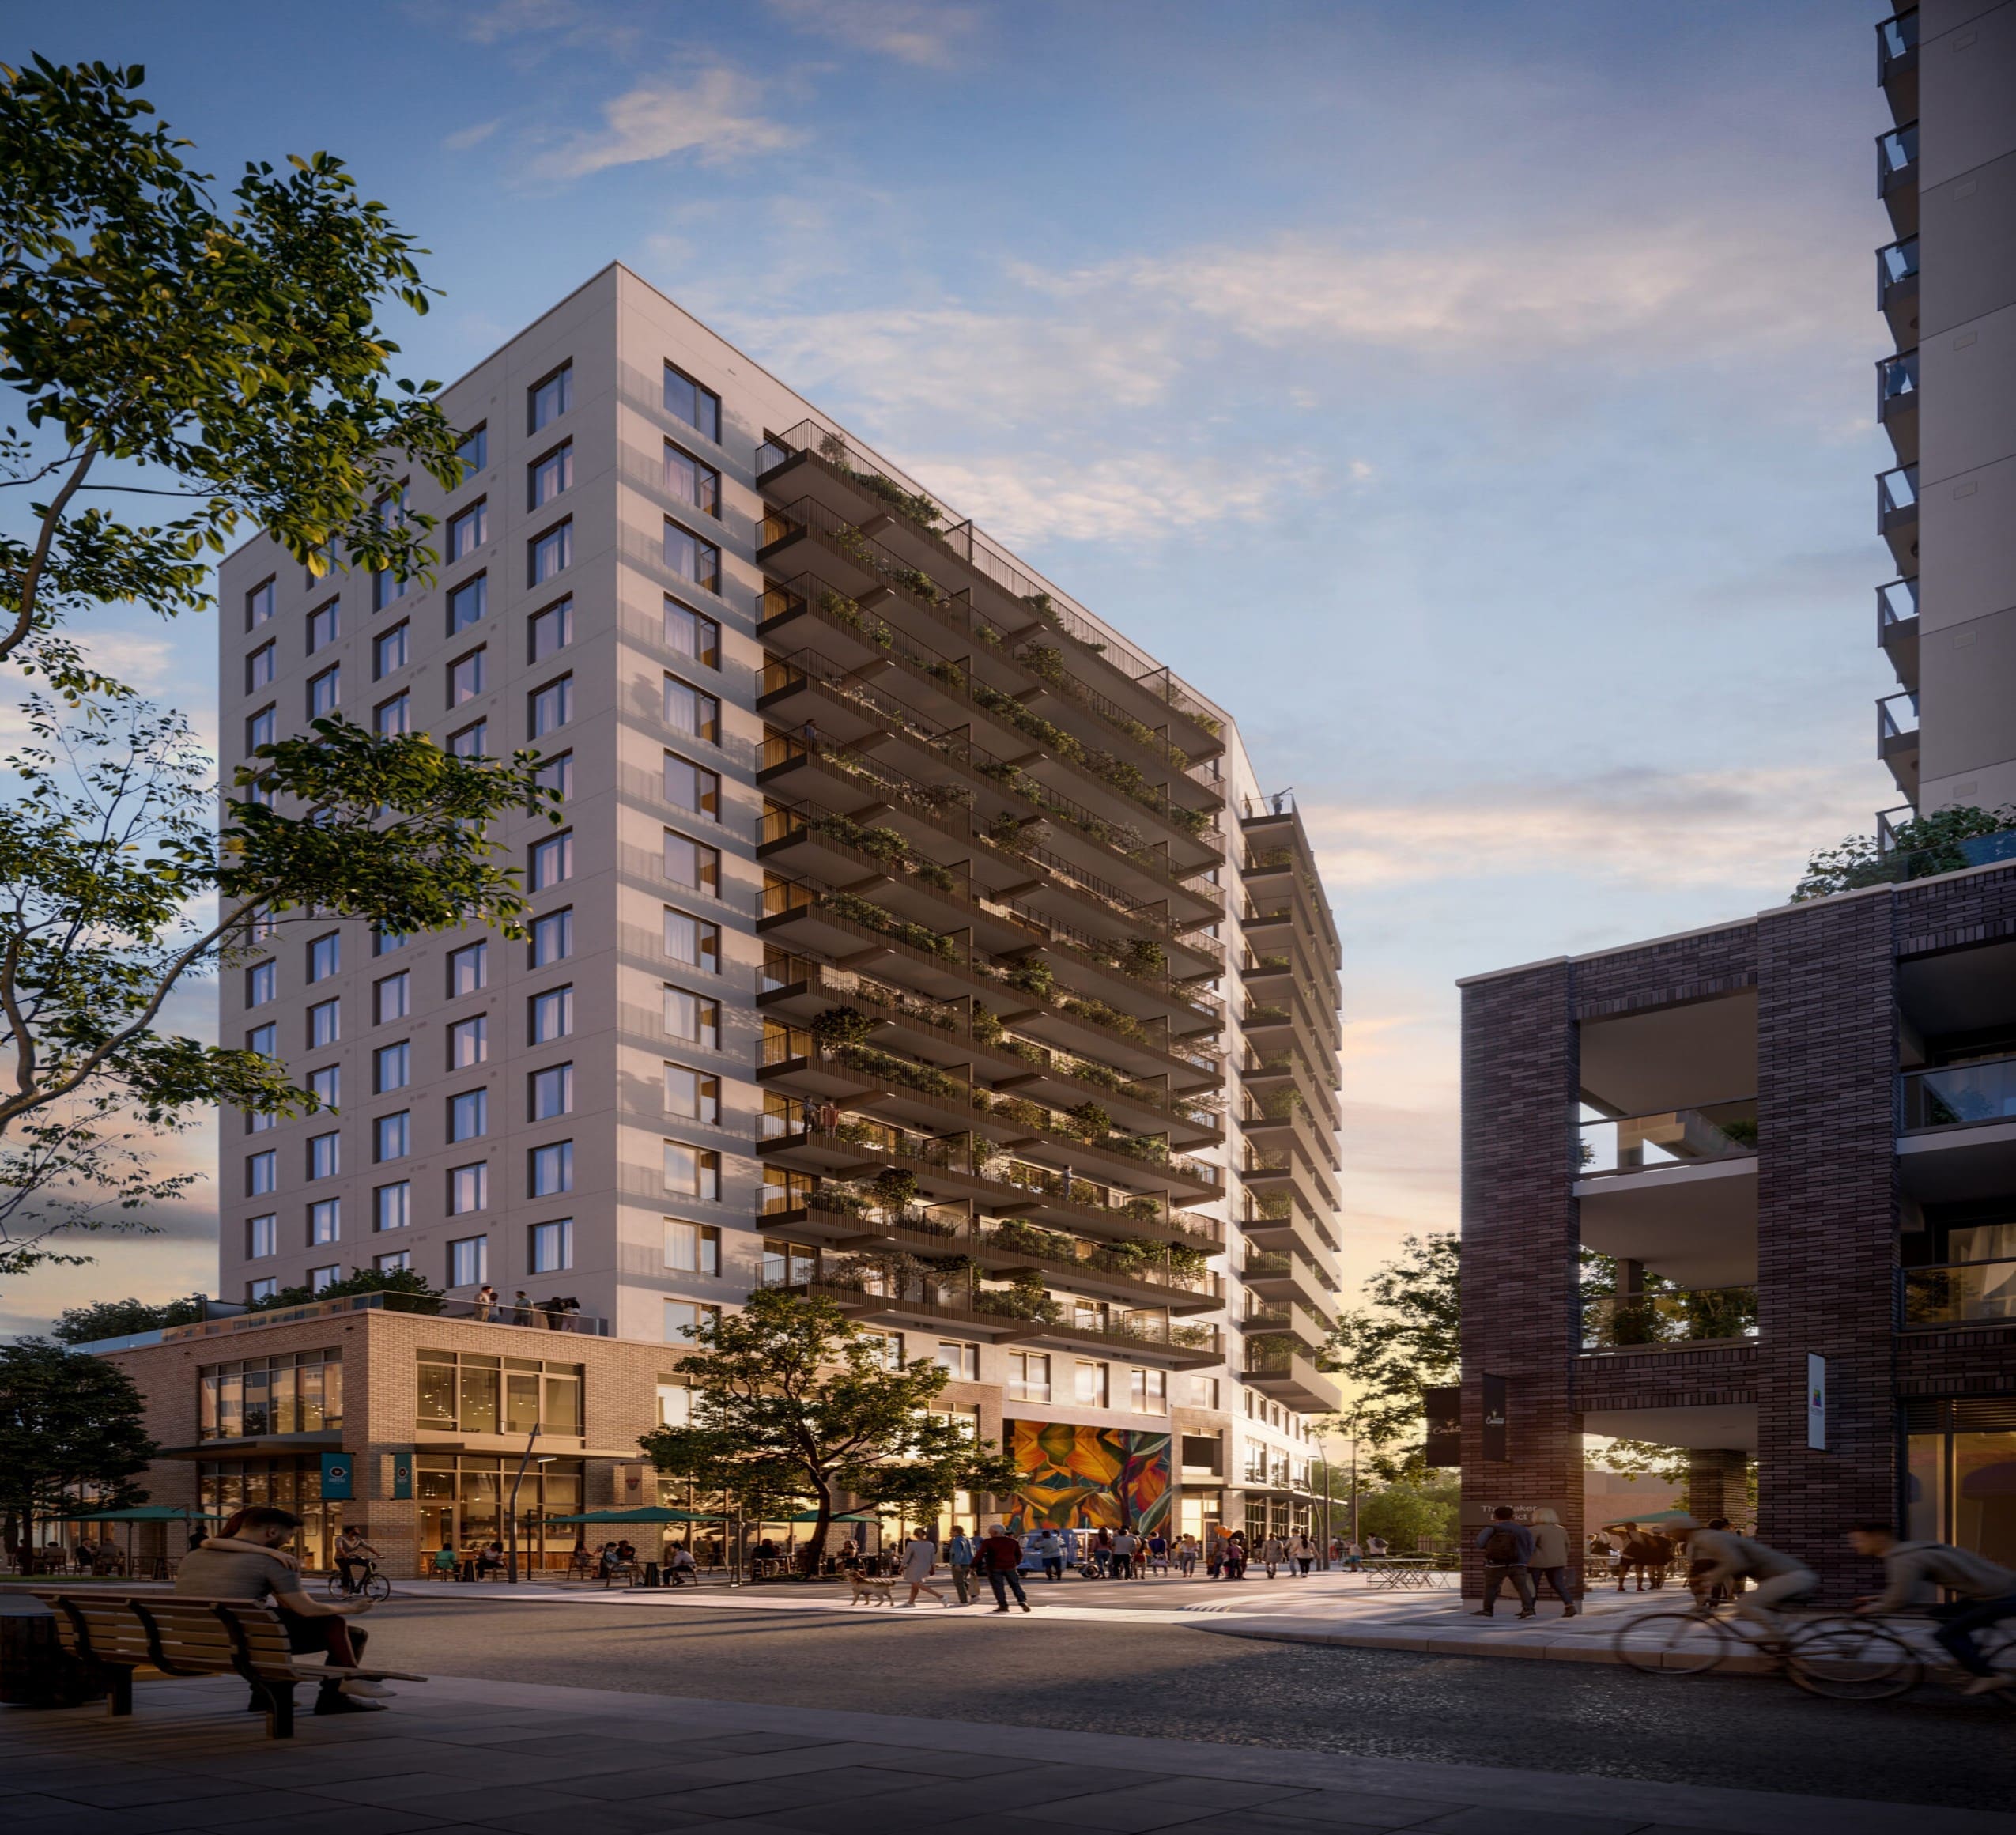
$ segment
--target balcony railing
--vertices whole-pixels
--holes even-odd
[[[2016,1056],[1905,1072],[1900,1079],[1901,1127],[1905,1131],[2016,1120]]]
[[[1876,703],[1878,756],[1883,755],[1893,742],[1915,738],[1919,730],[1918,697],[1906,689],[1878,699]]]
[[[163,1342],[214,1336],[362,1312],[381,1311],[585,1335],[611,1336],[613,1329],[608,1320],[576,1311],[560,1311],[551,1307],[552,1296],[543,1296],[522,1306],[510,1302],[478,1303],[473,1301],[393,1292],[379,1292],[351,1295],[294,1306],[248,1311],[230,1317],[164,1330]]]
[[[1892,415],[1898,402],[1914,396],[1918,387],[1919,352],[1916,348],[1876,361],[1878,417],[1880,421]]]
[[[1601,1352],[1692,1344],[1724,1343],[1757,1337],[1757,1289],[1752,1285],[1708,1289],[1677,1289],[1662,1292],[1606,1295],[1588,1300],[1583,1305],[1582,1343],[1584,1351]]]
[[[1916,55],[1919,40],[1919,9],[1913,6],[1878,23],[1875,28],[1878,42],[1879,84],[1886,82]]]
[[[1754,1097],[1696,1108],[1580,1123],[1576,1136],[1577,1169],[1582,1177],[1635,1172],[1653,1167],[1731,1159],[1754,1154],[1757,1150],[1757,1102]]]
[[[1886,309],[1893,291],[1916,281],[1919,272],[1919,240],[1916,236],[1903,238],[1878,248],[1875,252],[1878,270],[1878,304],[1879,310]]]
[[[1900,625],[1918,616],[1918,582],[1915,577],[1893,580],[1876,588],[1878,618],[1878,640],[1881,644],[1886,634]]]
[[[1876,481],[1878,498],[1879,534],[1893,516],[1908,511],[1915,511],[1917,501],[1917,466],[1914,464],[1897,467],[1878,475]]]
[[[1900,1270],[1901,1303],[1900,1321],[1904,1327],[1948,1326],[1970,1323],[2016,1320],[2016,1259]]]
[[[1918,155],[1918,123],[1915,120],[1876,136],[1876,145],[1879,198],[1885,197],[1916,163]]]

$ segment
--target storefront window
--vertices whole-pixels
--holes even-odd
[[[500,1360],[465,1357],[460,1361],[459,1372],[459,1428],[464,1432],[495,1433],[500,1431],[499,1395],[500,1376]]]
[[[454,1546],[460,1557],[472,1557],[486,1542],[508,1541],[505,1513],[516,1486],[517,1539],[521,1561],[534,1568],[564,1569],[581,1533],[578,1525],[549,1524],[549,1518],[579,1513],[583,1496],[583,1461],[564,1459],[527,1467],[520,1478],[518,1459],[508,1456],[423,1455],[416,1461],[415,1493],[419,1507],[422,1564],[444,1544]]]
[[[2005,1566],[2016,1565],[2016,1432],[1956,1433],[1953,1437],[1952,1508],[1954,1543]]]
[[[578,1364],[421,1350],[418,1354],[417,1423],[421,1427],[453,1429],[471,1433],[527,1433],[535,1426],[549,1433],[580,1435],[583,1431],[583,1366]]]
[[[343,1422],[341,1349],[328,1348],[210,1366],[199,1372],[199,1437],[207,1440],[322,1431],[340,1427]]]
[[[325,1569],[330,1565],[334,1539],[341,1527],[343,1512],[356,1506],[322,1501],[320,1459],[315,1456],[296,1456],[266,1460],[205,1461],[198,1467],[198,1498],[203,1508],[224,1514],[254,1505],[269,1505],[289,1510],[304,1519],[291,1549],[307,1569]]]
[[[1914,1539],[1945,1541],[2004,1565],[2016,1565],[2016,1406],[1995,1398],[1913,1400],[1907,1404],[1906,1531]]]

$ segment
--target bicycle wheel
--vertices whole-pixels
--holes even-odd
[[[352,1596],[349,1589],[345,1587],[342,1573],[338,1571],[331,1573],[327,1577],[325,1585],[327,1596],[333,1600],[341,1601]]]
[[[1786,1653],[1787,1673],[1798,1686],[1817,1695],[1840,1700],[1882,1700],[1908,1693],[1922,1678],[1922,1664],[1904,1641],[1884,1626],[1856,1618],[1824,1620],[1794,1634]]]
[[[1613,1648],[1622,1664],[1645,1675],[1698,1675],[1715,1668],[1727,1654],[1730,1635],[1716,1619],[1690,1610],[1647,1614],[1628,1621],[1613,1637]]]
[[[364,1596],[373,1602],[382,1602],[391,1597],[392,1588],[389,1578],[374,1570],[360,1589]]]

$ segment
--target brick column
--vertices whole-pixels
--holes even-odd
[[[1859,1518],[1889,1519],[1895,1513],[1897,1485],[1893,1372],[1893,1287],[1897,1210],[1893,1150],[1897,1038],[1893,933],[1893,894],[1886,888],[1765,914],[1759,920],[1759,1536],[1812,1565],[1834,1601],[1866,1586],[1867,1571],[1844,1548],[1842,1525]],[[1826,1359],[1827,1448],[1809,1448],[1806,1382],[1809,1353]]]
[[[1559,1512],[1579,1570],[1583,1535],[1583,1474],[1580,1416],[1573,1410],[1570,1384],[1580,1341],[1575,1275],[1579,1232],[1569,1173],[1569,1139],[1578,1078],[1570,965],[1564,960],[1475,981],[1463,987],[1462,1246],[1462,1459],[1465,1594],[1481,1592],[1481,1561],[1470,1547],[1481,1514],[1496,1505],[1553,1505]],[[1507,1379],[1508,1458],[1486,1463],[1482,1443],[1482,1378],[1488,1374]]]
[[[1690,1448],[1684,1508],[1703,1524],[1724,1516],[1740,1524],[1748,1516],[1746,1478],[1747,1456],[1742,1449]]]

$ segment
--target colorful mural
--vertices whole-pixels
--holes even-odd
[[[1010,1421],[1004,1423],[1006,1445],[1021,1475],[1010,1524],[1017,1534],[1039,1527],[1131,1527],[1141,1532],[1167,1527],[1171,1506],[1171,1436],[1051,1422]]]

